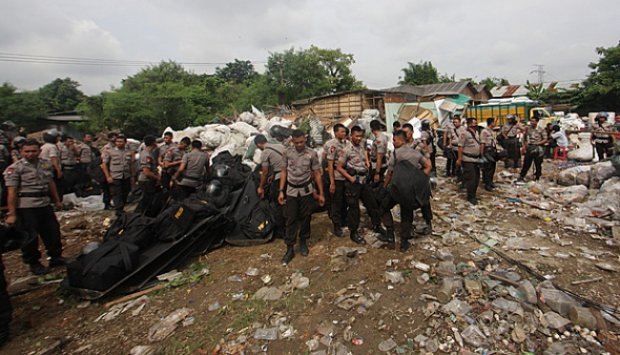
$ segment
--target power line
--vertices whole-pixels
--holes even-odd
[[[38,55],[14,53],[0,52],[0,62],[30,63],[35,64],[52,64],[75,65],[115,66],[138,66],[153,65],[158,63],[161,61],[131,60],[112,59],[102,58],[70,57]],[[176,62],[181,65],[198,66],[207,66],[224,65],[229,63],[223,62]],[[249,61],[254,64],[263,64],[267,61]]]
[[[538,79],[538,83],[544,83],[544,73],[545,75],[546,71],[544,71],[544,65],[542,64],[534,64],[534,65],[537,69],[534,70],[530,72],[530,74],[535,73],[537,73]]]

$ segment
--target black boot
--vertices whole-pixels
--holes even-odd
[[[381,235],[377,238],[381,241],[387,243],[387,248],[390,249],[394,249],[395,247],[395,236],[393,228],[387,228],[385,236]]]
[[[344,235],[344,233],[342,229],[339,225],[334,224],[333,227],[333,232],[336,237],[343,237]]]
[[[5,326],[0,326],[0,347],[2,347],[8,340],[10,335],[9,330],[9,326],[7,325]]]
[[[432,233],[432,222],[430,221],[426,221],[426,226],[419,230],[415,230],[416,234],[423,235],[428,235]]]
[[[299,250],[301,255],[305,257],[306,255],[307,257],[309,253],[309,249],[305,240],[301,240]]]
[[[361,237],[357,231],[351,231],[350,238],[351,240],[357,244],[364,244],[366,243],[362,236]]]
[[[50,269],[52,267],[59,267],[66,266],[67,263],[65,258],[61,256],[59,257],[54,257],[50,259],[49,265]]]
[[[31,263],[29,266],[32,273],[37,276],[47,274],[49,271],[49,269],[45,267],[38,261],[37,262]]]
[[[405,239],[401,237],[400,245],[399,248],[400,252],[407,252],[410,247],[409,239]]]
[[[285,254],[282,259],[283,264],[286,265],[293,259],[295,255],[294,250],[294,246],[292,245],[287,245],[287,250]]]
[[[386,231],[385,229],[381,227],[382,226],[378,224],[373,226],[373,231],[381,236],[385,236],[386,235]]]

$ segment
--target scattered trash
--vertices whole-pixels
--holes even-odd
[[[381,342],[378,347],[381,352],[388,352],[392,350],[398,346],[398,345],[392,338],[388,338],[388,339]]]
[[[158,322],[153,325],[149,330],[147,339],[151,342],[155,342],[160,341],[165,339],[173,333],[177,328],[179,323],[183,321],[191,313],[191,309],[187,308],[181,308],[174,311],[164,318]]]
[[[256,329],[254,336],[255,339],[260,340],[267,340],[271,341],[279,339],[278,338],[278,330],[277,326],[272,328],[268,328]]]
[[[262,287],[254,294],[253,299],[263,300],[268,301],[275,301],[281,298],[283,294],[282,290],[278,288],[272,287]]]

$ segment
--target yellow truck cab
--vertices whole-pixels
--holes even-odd
[[[475,117],[478,122],[484,122],[488,118],[492,117],[496,118],[498,125],[504,125],[506,120],[506,116],[512,114],[519,118],[520,121],[529,121],[530,118],[534,117],[538,117],[540,121],[539,125],[545,126],[547,123],[555,121],[557,118],[551,115],[546,108],[537,106],[537,102],[520,102],[514,101],[505,103],[500,101],[491,101],[490,103],[467,107],[462,115],[465,117]]]

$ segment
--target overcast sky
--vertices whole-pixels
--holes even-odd
[[[615,46],[620,39],[620,0],[509,1],[486,1],[396,0],[392,1],[262,0],[188,1],[144,0],[68,1],[1,0],[0,5],[0,81],[7,81],[24,90],[35,89],[57,78],[69,77],[80,82],[85,93],[94,94],[119,86],[122,79],[139,71],[141,66],[129,65],[117,66],[35,63],[25,63],[14,55],[101,59],[124,61],[147,61],[174,60],[179,62],[224,63],[237,59],[253,61],[260,72],[270,53],[315,45],[322,48],[339,48],[354,55],[353,73],[370,88],[378,89],[395,86],[408,62],[431,61],[440,72],[480,80],[488,76],[505,77],[515,84],[537,79],[534,64],[544,64],[545,81],[584,79],[589,72],[588,63],[599,60],[594,48]],[[213,73],[217,64],[185,65],[196,73]],[[38,61],[58,61],[54,57]]]

